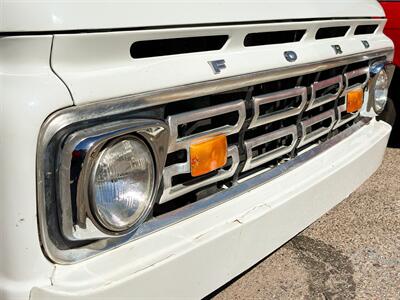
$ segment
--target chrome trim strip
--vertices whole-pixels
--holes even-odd
[[[155,91],[115,98],[82,105],[69,107],[54,113],[46,120],[42,127],[39,139],[40,143],[38,145],[39,150],[47,143],[56,132],[72,123],[102,117],[108,117],[153,106],[160,105],[176,101],[193,98],[245,87],[262,83],[321,71],[339,66],[384,56],[391,56],[393,53],[393,48],[385,48],[377,51],[373,50],[357,54],[347,56],[335,57],[331,59],[304,65],[296,65],[275,69],[209,81],[197,83]]]
[[[45,179],[46,175],[44,168],[46,160],[45,152],[54,135],[72,124],[103,117],[111,118],[120,114],[132,112],[149,107],[186,99],[203,96],[267,82],[321,71],[343,65],[386,56],[393,57],[393,47],[383,48],[384,49],[366,51],[362,53],[337,57],[304,65],[292,64],[286,67],[209,81],[197,83],[155,91],[115,98],[79,106],[73,106],[61,110],[54,113],[46,119],[39,133],[37,149],[37,198],[38,218],[40,239],[46,256],[52,261],[61,264],[69,264],[89,257],[128,241],[133,237],[128,235],[121,238],[111,239],[92,244],[90,248],[79,248],[63,250],[58,248],[50,238],[47,225],[46,206],[46,201],[54,201],[54,199],[46,199]]]
[[[335,123],[335,113],[334,109],[332,109],[325,112],[308,119],[300,122],[303,134],[301,140],[299,144],[299,147],[303,146],[308,143],[313,141],[324,135],[329,133],[333,127]],[[331,119],[330,125],[326,127],[322,127],[316,130],[309,133],[307,133],[307,129],[321,121],[327,120]]]
[[[264,135],[262,135],[244,142],[247,154],[247,159],[243,171],[247,171],[270,161],[291,152],[295,146],[297,142],[297,126],[293,125]],[[268,143],[281,138],[287,136],[292,136],[292,141],[290,145],[285,147],[281,147],[262,154],[258,156],[254,157],[252,151],[255,147]]]
[[[337,99],[337,98],[341,93],[343,89],[343,79],[342,75],[340,75],[318,82],[316,82],[311,85],[312,93],[311,99],[309,104],[307,108],[307,111],[324,104]],[[335,93],[331,93],[320,97],[317,97],[317,93],[318,91],[323,89],[335,85],[339,85],[338,89]]]
[[[294,87],[296,88],[276,92],[259,96],[253,97],[254,107],[254,116],[249,127],[252,128],[267,124],[279,120],[295,115],[299,114],[303,109],[307,102],[307,87]],[[270,114],[260,115],[260,106],[266,104],[280,101],[286,99],[294,98],[301,96],[302,101],[298,107],[294,107],[283,111],[278,111]]]

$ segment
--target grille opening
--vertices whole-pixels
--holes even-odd
[[[242,180],[245,179],[250,176],[256,174],[260,172],[264,172],[269,171],[280,164],[281,162],[290,158],[290,154],[287,154],[275,159],[274,159],[259,166],[247,171],[240,173],[238,177],[238,180]]]
[[[344,37],[350,28],[350,26],[338,26],[334,27],[326,27],[318,29],[318,30],[315,37],[318,40],[322,39],[326,39],[340,37]]]
[[[304,35],[307,30],[288,30],[284,31],[266,32],[251,33],[247,34],[244,40],[244,46],[247,47],[266,45],[279,44],[287,43],[296,42],[300,41]]]
[[[362,74],[362,75],[352,78],[348,80],[349,84],[349,87],[359,84],[360,84],[364,83],[367,79],[367,75],[366,74]]]
[[[317,99],[324,96],[328,95],[332,95],[336,94],[339,90],[340,86],[337,82],[337,84],[335,84],[326,88],[316,91],[316,97]]]
[[[373,34],[376,30],[378,28],[378,24],[373,24],[371,25],[361,25],[357,26],[356,30],[355,31],[354,35],[358,35]]]
[[[237,122],[240,114],[236,111],[232,112],[204,119],[183,124],[178,125],[178,138],[187,137],[198,133],[205,132],[210,130],[228,125],[235,125]]]
[[[340,97],[338,100],[338,106],[345,105],[346,103],[345,97]]]
[[[346,67],[346,71],[344,72],[348,72],[363,68],[364,67],[368,67],[369,65],[369,61],[365,61],[361,62],[350,64]]]
[[[318,129],[325,128],[329,127],[332,123],[331,119],[326,119],[319,122],[308,127],[307,126],[306,133],[307,134],[309,134],[318,130]]]
[[[202,188],[196,191],[190,192],[171,201],[166,202],[162,204],[155,204],[153,210],[153,217],[160,218],[167,217],[169,213],[173,213],[177,210],[209,196],[213,195],[223,190],[222,187],[225,184],[229,186],[231,185],[230,180],[228,180],[215,183],[210,185]]]
[[[211,51],[220,50],[226,43],[229,37],[228,35],[217,35],[213,36],[204,36],[192,37],[178,38],[138,41],[133,43],[130,49],[131,58],[137,59],[153,57],[191,53]]]
[[[292,78],[291,78],[280,80],[273,81],[260,84],[254,86],[253,96],[260,96],[266,94],[293,88],[297,86],[298,85],[299,77],[294,77]]]
[[[345,67],[343,66],[339,66],[341,67],[338,67],[324,71],[321,72],[317,74],[317,78],[316,81],[320,81],[332,78],[333,77],[340,75],[343,75],[345,72]]]
[[[179,184],[188,185],[196,184],[197,183],[207,179],[214,176],[218,173],[218,170],[216,170],[209,173],[202,175],[198,177],[192,177],[190,173],[175,175],[177,176],[172,177],[172,186],[175,186]]]
[[[302,120],[306,120],[309,118],[313,117],[329,110],[334,108],[335,106],[335,102],[337,101],[331,101],[329,102],[314,108],[309,111],[304,112],[304,114],[302,118]]]
[[[348,111],[342,111],[344,112],[340,112],[341,118],[342,123],[344,121],[346,121],[346,119],[351,118],[353,115],[349,113],[346,112]]]
[[[283,112],[300,106],[302,102],[302,100],[301,96],[296,96],[298,97],[294,97],[286,99],[279,100],[271,103],[267,103],[259,106],[260,112],[260,116],[271,115]]]
[[[287,147],[291,145],[293,141],[293,136],[289,135],[272,141],[256,147],[252,149],[253,158],[255,158],[265,153],[278,149],[282,147]]]
[[[154,205],[152,214],[154,218],[159,217],[161,218],[168,217],[168,215],[178,209],[188,205],[198,200],[194,197],[192,193],[189,193],[185,195],[175,199],[173,201],[169,201],[162,204],[156,204]],[[215,193],[219,191],[217,190],[216,189]]]
[[[360,120],[360,116],[359,114],[353,119],[346,122],[346,120],[354,116],[353,114],[347,113],[346,111],[341,113],[341,120],[345,122],[345,123],[339,126],[333,133],[334,134],[336,134],[344,130],[349,127],[350,127]],[[337,131],[338,130],[340,131]]]
[[[293,116],[293,117],[286,118],[275,122],[260,126],[257,127],[252,129],[249,129],[246,131],[244,136],[245,140],[251,139],[271,132],[287,127],[292,125],[296,125],[297,116]]]
[[[183,149],[175,152],[171,153],[167,155],[166,162],[165,166],[167,167],[178,163],[183,163],[187,161],[187,151]]]
[[[233,100],[241,99],[245,99],[248,89],[248,87],[244,88],[217,94],[204,96],[185,100],[175,102],[167,104],[165,108],[165,117],[176,114],[188,112],[198,109],[204,108],[208,108],[212,109],[212,106],[215,105],[227,103]]]

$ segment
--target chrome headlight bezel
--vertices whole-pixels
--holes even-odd
[[[381,74],[385,74],[387,78],[387,87],[385,88],[386,92],[386,102],[388,97],[388,91],[390,86],[394,71],[395,67],[394,65],[385,61],[377,61],[370,65],[370,79],[368,87],[369,94],[368,105],[368,110],[373,110],[376,115],[378,115],[382,113],[385,107],[386,103],[380,107],[376,104],[376,86],[378,81]]]
[[[169,133],[167,125],[163,122],[155,120],[138,119],[113,122],[105,125],[98,125],[72,133],[65,140],[58,156],[59,172],[58,192],[57,196],[61,211],[60,225],[63,234],[68,240],[75,241],[111,237],[126,234],[135,230],[148,216],[153,206],[161,179],[162,171],[166,157]],[[105,227],[93,210],[89,193],[93,170],[101,152],[108,143],[128,136],[134,136],[147,144],[154,161],[154,183],[149,204],[145,211],[135,224],[125,230],[118,231]],[[77,173],[77,178],[72,175]]]

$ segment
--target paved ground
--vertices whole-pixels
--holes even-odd
[[[295,238],[259,264],[215,295],[214,299],[323,299],[400,299],[400,149],[388,148],[382,167],[370,179],[347,199]]]

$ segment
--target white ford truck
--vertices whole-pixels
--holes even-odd
[[[391,129],[387,123],[377,118],[384,108],[392,75],[393,43],[382,33],[386,20],[380,5],[374,0],[285,0],[135,1],[88,0],[82,1],[4,1],[0,2],[0,91],[0,222],[1,232],[0,299],[80,299],[199,298],[207,295],[255,264],[301,231],[349,195],[379,167]]]

